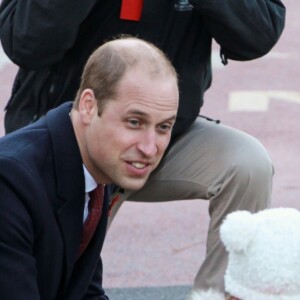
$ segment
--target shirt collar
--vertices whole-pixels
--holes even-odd
[[[88,193],[95,189],[97,187],[97,183],[96,182],[92,176],[88,171],[85,166],[84,164],[83,167],[84,171],[85,185],[85,192]]]

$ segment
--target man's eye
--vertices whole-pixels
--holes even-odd
[[[131,127],[137,127],[141,125],[139,124],[141,124],[139,120],[133,119],[129,119],[128,122],[129,123]]]
[[[162,124],[159,126],[159,130],[162,132],[167,132],[171,130],[172,128],[173,127],[169,124]]]

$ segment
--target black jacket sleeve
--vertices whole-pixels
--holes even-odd
[[[0,9],[0,36],[3,48],[8,57],[16,64],[23,68],[34,69],[40,68],[51,65],[61,60],[64,54],[73,44],[76,37],[79,26],[89,13],[93,6],[97,0],[83,0],[85,1],[62,0],[3,0]]]
[[[3,0],[0,9],[0,36],[4,50],[14,63],[25,69],[36,69],[51,65],[60,61],[65,53],[74,43],[80,25],[93,8],[97,0],[89,0],[76,2],[69,0],[62,1],[58,0]],[[259,57],[267,53],[275,44],[279,38],[284,27],[285,17],[285,6],[278,0],[191,0],[203,20],[207,30],[221,46],[223,54],[228,58],[238,60],[247,60]]]
[[[206,28],[221,47],[224,57],[235,60],[248,60],[257,58],[268,53],[278,40],[284,28],[285,22],[285,8],[280,0],[196,0],[191,1],[202,16]]]

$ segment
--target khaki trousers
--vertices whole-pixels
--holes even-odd
[[[272,163],[265,149],[258,140],[243,132],[222,124],[199,117],[190,129],[176,141],[162,161],[158,168],[153,172],[143,189],[133,192],[126,190],[121,200],[114,206],[111,216],[111,221],[124,200],[132,201],[153,202],[192,199],[201,199],[210,201],[209,206],[210,223],[207,237],[206,256],[195,278],[194,289],[206,290],[210,288],[224,292],[224,283],[223,278],[227,263],[227,255],[219,236],[219,228],[224,217],[229,213],[236,210],[247,210],[254,212],[268,207],[270,203],[272,184],[273,170]]]

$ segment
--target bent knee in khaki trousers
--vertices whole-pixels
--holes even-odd
[[[111,222],[124,200],[130,201],[153,202],[192,199],[210,200],[209,209],[210,221],[206,244],[207,250],[206,256],[195,278],[194,289],[201,290],[213,289],[223,292],[224,288],[223,277],[227,263],[227,254],[219,238],[219,227],[224,217],[229,213],[236,210],[247,210],[254,212],[264,209],[269,206],[271,195],[273,171],[272,163],[266,150],[258,140],[245,133],[222,124],[207,120],[199,117],[190,129],[175,142],[158,167],[152,174],[143,188],[137,191],[125,191],[123,197],[113,208],[110,220]]]

